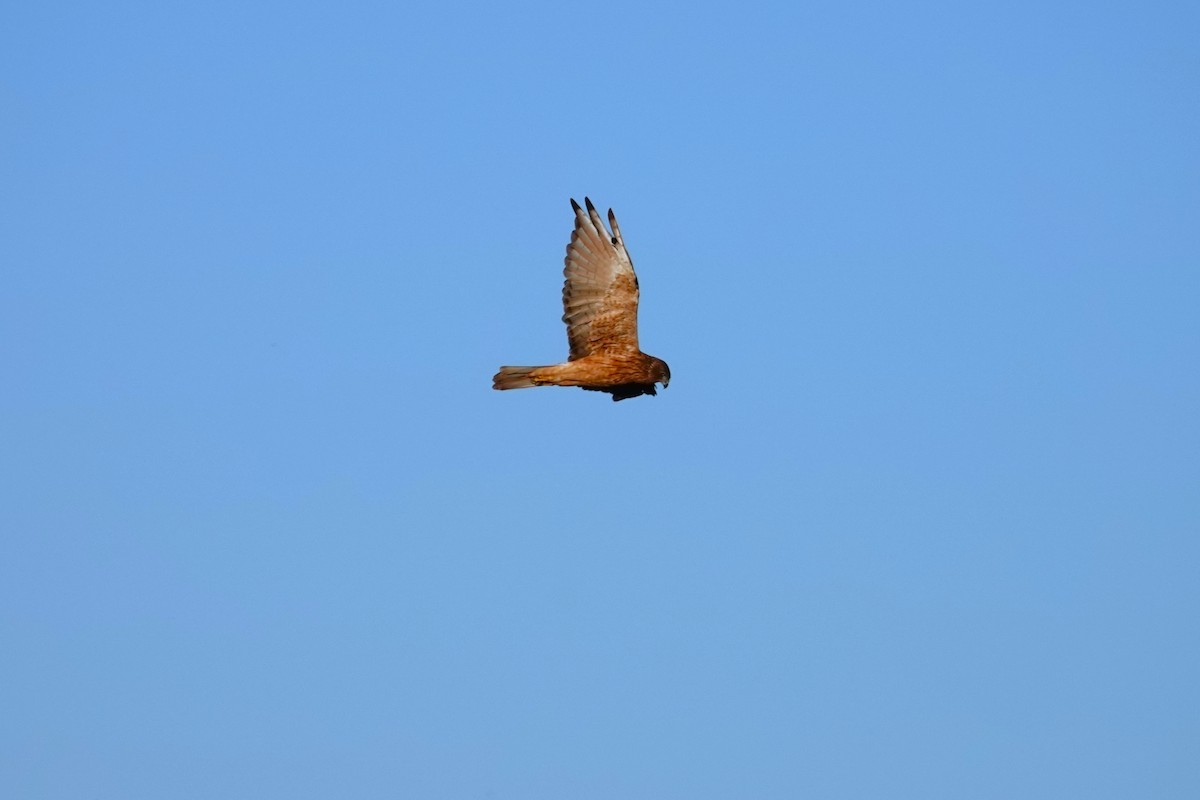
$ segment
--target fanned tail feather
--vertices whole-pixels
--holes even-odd
[[[502,390],[529,388],[537,385],[532,378],[532,373],[540,367],[520,366],[502,366],[493,379],[493,389]]]

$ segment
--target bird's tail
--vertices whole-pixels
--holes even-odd
[[[502,390],[529,388],[538,385],[534,382],[532,374],[541,367],[519,366],[502,366],[493,379],[493,389]]]

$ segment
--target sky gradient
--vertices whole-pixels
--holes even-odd
[[[0,17],[0,796],[16,798],[513,798],[1195,798],[1200,790],[1200,83],[1200,9],[1192,3],[1010,3],[991,9],[950,3],[512,4],[56,3],[10,4]],[[491,391],[498,365],[554,363],[567,355],[559,293],[573,197],[616,210],[640,279],[642,348],[671,364],[670,389],[622,403],[579,390]]]

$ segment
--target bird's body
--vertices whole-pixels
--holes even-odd
[[[533,367],[503,366],[494,377],[493,388],[501,390],[553,385],[578,387],[592,391],[608,392],[617,401],[645,394],[656,395],[655,383],[669,384],[670,372],[666,362],[640,351],[637,334],[638,283],[614,213],[609,209],[610,236],[590,199],[585,198],[586,212],[572,199],[576,222],[565,260],[563,298],[564,309],[563,320],[567,325],[570,353],[568,361],[557,365]]]
[[[645,394],[656,395],[655,382],[660,379],[660,373],[655,371],[655,359],[639,352],[598,354],[552,366],[532,367],[502,367],[494,380],[494,389],[510,389],[552,385],[563,386],[577,386],[585,389],[612,393],[615,401]]]

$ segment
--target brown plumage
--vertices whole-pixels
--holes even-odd
[[[551,385],[580,387],[586,390],[611,393],[614,402],[644,394],[656,395],[655,382],[667,388],[671,373],[665,361],[640,352],[637,332],[638,282],[613,211],[609,210],[610,235],[594,205],[585,197],[586,212],[572,199],[571,204],[575,214],[575,228],[566,250],[563,295],[564,313],[562,319],[567,324],[570,353],[567,362],[551,366],[525,367],[503,366],[494,377],[493,388],[499,390]]]

